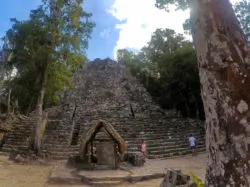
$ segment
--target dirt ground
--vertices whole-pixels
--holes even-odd
[[[10,161],[8,161],[6,156],[0,156],[0,186],[3,187],[90,187],[85,185],[57,185],[47,184],[47,180],[54,166],[53,165],[49,166],[29,165],[22,165],[16,164]],[[173,165],[186,171],[194,171],[196,175],[202,178],[204,177],[205,163],[205,155],[198,155],[196,158],[188,157],[167,160],[168,164],[173,166]],[[163,179],[159,179],[155,180],[147,181],[134,184],[125,184],[119,186],[121,187],[159,187]],[[191,168],[189,164],[187,164],[195,160],[196,165]],[[183,168],[186,164],[187,167]],[[161,161],[164,162],[164,160]]]

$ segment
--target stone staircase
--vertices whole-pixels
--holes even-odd
[[[20,150],[21,151],[25,151],[28,149],[29,143],[29,138],[32,132],[32,127],[36,120],[34,117],[31,117],[35,114],[31,113],[30,116],[24,119],[23,119],[18,123],[14,124],[12,128],[14,130],[10,131],[10,132],[7,137],[7,143],[5,144],[4,145],[1,151],[4,152],[9,152],[14,149]]]
[[[66,126],[64,125],[65,123],[72,124],[70,115],[70,113],[67,114],[63,116],[67,116],[61,119],[61,115],[58,111],[58,113],[53,112],[55,113],[49,113],[46,127],[44,140],[43,147],[43,151],[47,153],[50,157],[52,159],[59,159],[57,160],[63,159],[67,159],[69,156],[78,154],[79,150],[79,146],[77,145],[70,145],[70,140],[69,140],[71,129],[71,125]]]
[[[142,138],[147,142],[148,156],[151,159],[165,158],[182,155],[192,153],[189,147],[188,138],[191,133],[196,137],[197,141],[197,152],[204,152],[205,150],[204,133],[201,127],[200,121],[191,119],[167,119],[161,123],[160,125],[158,121],[154,121],[151,119],[146,120],[144,119],[128,119],[110,118],[110,122],[123,138],[127,142],[128,152],[137,151],[139,144]],[[79,137],[73,137],[74,141],[78,140],[77,145],[72,145],[69,140],[70,134],[69,130],[67,127],[60,125],[60,120],[48,120],[48,121],[43,149],[48,152],[52,159],[67,159],[69,156],[78,154],[81,137],[82,132],[92,123],[86,124],[84,129],[81,128]]]
[[[153,159],[167,158],[191,153],[188,141],[188,135],[193,134],[197,140],[197,151],[201,152],[205,151],[204,130],[201,125],[201,122],[197,120],[180,118],[168,118],[160,121],[152,119],[132,118],[118,118],[110,118],[106,120],[111,123],[124,139],[127,142],[128,152],[137,151],[141,139],[145,140],[147,144],[148,158]],[[44,140],[42,148],[52,159],[67,159],[69,156],[78,154],[81,137],[81,134],[86,130],[93,120],[100,119],[96,116],[92,117],[84,117],[89,120],[82,121],[80,118],[76,123],[74,131],[79,133],[78,137],[75,132],[72,138],[75,143],[72,144],[72,140],[70,140],[70,136],[72,129],[71,125],[65,125],[65,123],[71,124],[72,122],[69,117],[60,119],[60,113],[53,112],[54,109],[50,109],[48,113],[48,117]],[[32,131],[32,127],[35,123],[35,118],[30,115],[30,117],[24,119],[13,127],[14,131],[9,134],[8,139],[2,150],[4,152],[9,152],[14,149],[23,150],[28,150],[28,139],[30,136]],[[82,126],[77,125],[77,123],[82,123],[86,123]],[[100,118],[105,120],[103,115],[103,117]]]
[[[147,142],[148,157],[152,159],[161,158],[165,158],[174,156],[183,155],[191,153],[189,146],[188,138],[191,133],[196,137],[197,141],[197,151],[200,152],[205,151],[205,147],[204,134],[203,130],[200,128],[200,122],[195,120],[189,119],[179,119],[176,122],[175,119],[169,119],[161,124],[157,124],[157,126],[151,125],[145,125],[143,130],[143,124],[140,129],[137,133],[136,130],[132,125],[129,129],[133,130],[129,132],[125,132],[121,130],[122,126],[114,126],[120,133],[127,143],[128,147],[128,152],[136,151],[141,140],[143,139]],[[153,124],[152,120],[150,124]]]

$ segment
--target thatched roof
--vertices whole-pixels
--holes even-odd
[[[82,138],[80,146],[80,156],[83,157],[87,152],[87,146],[89,142],[95,138],[95,136],[99,131],[102,127],[103,127],[113,140],[117,143],[119,148],[119,152],[122,154],[126,151],[127,145],[126,147],[126,143],[123,139],[110,123],[107,122],[103,120],[98,120],[94,122],[90,127],[82,136]]]

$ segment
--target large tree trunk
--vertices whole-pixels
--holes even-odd
[[[39,154],[41,150],[41,127],[42,121],[43,109],[43,105],[44,93],[45,91],[43,87],[40,91],[37,102],[36,112],[37,118],[34,135],[34,150],[36,154]]]
[[[37,112],[37,120],[34,133],[34,152],[35,150],[36,154],[40,154],[41,149],[41,145],[42,139],[41,141],[42,136],[41,131],[42,124],[43,108],[43,103],[46,86],[47,80],[47,74],[48,64],[45,64],[44,69],[42,74],[41,83],[41,89],[38,97],[36,110]],[[52,21],[51,26],[52,24],[55,28],[53,29],[57,28],[58,14],[59,13],[58,6],[58,1],[56,0],[51,0],[49,1],[50,11],[50,17]],[[53,52],[56,48],[56,42],[57,36],[56,38],[57,30],[53,32],[52,33],[51,48]],[[50,59],[46,59],[47,63],[51,60],[52,60],[53,53],[47,56]]]
[[[33,96],[31,100],[28,108],[26,113],[27,117],[30,112],[31,108],[31,107],[33,103],[34,98]]]
[[[8,93],[7,106],[7,114],[10,114],[11,110],[11,94],[12,90],[10,89],[8,89]]]
[[[201,85],[201,91],[206,117],[206,147],[208,160],[206,174],[206,186],[224,187],[229,186],[249,186],[250,174],[250,109],[250,78],[249,65],[245,49],[248,42],[241,29],[232,9],[232,7],[228,0],[193,0],[191,15],[192,25],[192,33],[197,55]]]
[[[34,150],[37,155],[39,155],[41,150],[42,134],[42,129],[43,111],[43,107],[45,91],[46,87],[47,79],[47,64],[42,74],[41,83],[41,87],[37,100],[36,110],[37,120],[35,125],[34,134]]]

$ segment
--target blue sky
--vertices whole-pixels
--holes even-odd
[[[97,24],[93,31],[92,38],[89,42],[89,47],[87,51],[87,55],[90,60],[97,58],[105,58],[109,57],[114,59],[116,55],[116,50],[126,48],[138,50],[145,46],[150,39],[153,32],[158,28],[169,28],[174,30],[178,33],[183,33],[182,23],[190,16],[188,11],[172,11],[168,13],[163,10],[159,10],[154,5],[156,0],[85,0],[84,6],[85,10],[93,14],[92,20]],[[23,20],[28,19],[30,10],[35,9],[41,2],[41,0],[2,0],[0,8],[0,36],[3,36],[7,30],[11,27],[10,18],[16,18],[19,20]],[[234,2],[239,0],[230,0]],[[171,8],[174,10],[174,7]]]
[[[117,40],[118,40],[119,35],[119,31],[115,29],[115,25],[119,22],[114,17],[110,15],[107,11],[112,5],[114,2],[114,0],[89,0],[85,2],[86,6],[86,10],[91,13],[93,14],[92,19],[96,24],[92,34],[92,38],[89,43],[89,47],[87,52],[88,56],[88,58],[92,59],[97,58],[104,58],[108,57],[113,58],[113,50]]]
[[[96,27],[94,29],[92,34],[92,38],[89,42],[89,49],[87,50],[87,54],[88,58],[92,59],[97,58],[104,58],[109,57],[113,58],[113,50],[118,37],[119,32],[114,27],[118,21],[112,16],[105,11],[114,3],[114,0],[104,0],[106,1],[98,0],[89,0],[85,2],[85,6],[87,11],[93,13],[92,20],[96,23]],[[30,10],[35,9],[40,3],[41,5],[41,0],[5,0],[1,2],[0,11],[0,36],[3,36],[4,34],[11,26],[10,18],[16,18],[19,20],[23,20],[28,19],[29,14]]]

